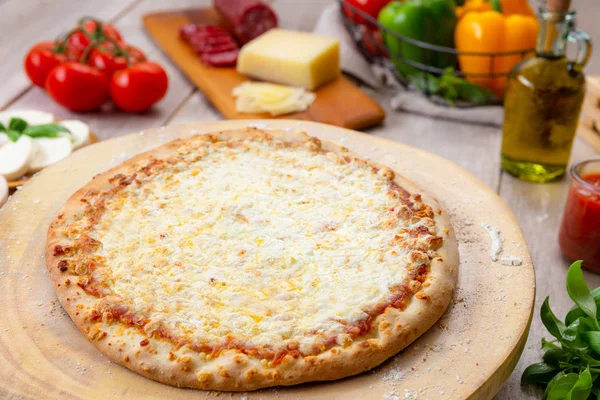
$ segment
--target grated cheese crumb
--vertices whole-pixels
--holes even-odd
[[[498,261],[499,257],[502,250],[502,242],[501,233],[500,229],[485,223],[480,224],[486,231],[490,237],[491,241],[490,253],[490,257],[494,262]]]
[[[501,259],[501,263],[502,265],[511,266],[520,266],[522,265],[522,261],[519,257],[509,256],[508,257],[504,257]]]

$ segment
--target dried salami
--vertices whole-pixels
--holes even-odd
[[[221,13],[225,20],[229,31],[233,33],[242,45],[259,36],[263,33],[278,26],[277,16],[271,8],[260,0],[214,0],[214,7]]]

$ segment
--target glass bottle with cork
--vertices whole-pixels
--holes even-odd
[[[523,180],[543,183],[559,179],[565,174],[585,92],[585,79],[582,71],[591,53],[591,39],[586,33],[574,28],[575,12],[569,12],[570,0],[548,0],[545,9],[540,10],[540,31],[534,56],[523,61],[513,69],[509,75],[504,103],[505,107],[501,161],[503,170]],[[566,58],[566,46],[569,41],[577,43],[577,52],[574,62]]]

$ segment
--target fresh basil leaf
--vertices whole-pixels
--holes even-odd
[[[31,137],[57,137],[59,133],[63,132],[70,133],[70,131],[65,127],[61,125],[53,124],[46,124],[42,125],[29,126],[22,132]]]
[[[570,267],[567,274],[566,281],[567,292],[572,300],[589,316],[595,319],[597,310],[595,302],[585,281],[581,267],[582,261],[575,261]]]
[[[0,121],[0,132],[7,132],[7,130],[5,126]]]
[[[540,362],[528,366],[523,373],[521,379],[525,381],[541,383],[548,383],[552,378],[560,370],[556,367],[548,364],[544,362]]]
[[[488,104],[490,100],[492,95],[491,91],[465,81],[459,88],[459,96],[460,98],[473,104],[474,105],[483,105]]]
[[[544,400],[546,400],[550,391],[551,391],[559,380],[563,378],[566,374],[564,371],[561,371],[555,375],[548,383],[544,392],[543,399]]]
[[[565,318],[565,324],[568,325],[570,324],[578,318],[586,315],[584,311],[580,308],[578,306],[574,306],[567,314]],[[591,294],[596,304],[597,312],[596,319],[600,321],[600,286],[591,291]]]
[[[588,321],[587,317],[581,317],[576,320],[566,328],[563,332],[563,337],[561,341],[562,344],[567,346],[571,349],[580,350],[584,350],[588,348],[588,344],[585,342],[581,336],[581,333],[589,331],[594,329],[593,325]]]
[[[560,372],[548,385],[547,389],[548,391],[544,398],[547,400],[565,400],[575,385],[579,378],[579,375],[575,373],[571,373],[565,374],[564,372]],[[553,380],[557,377],[556,381]],[[553,385],[551,386],[551,382]]]
[[[435,94],[439,92],[440,90],[440,82],[438,78],[433,75],[429,74],[427,76],[427,88],[430,93]]]
[[[16,142],[19,138],[21,136],[21,132],[15,130],[9,129],[6,133],[7,137],[13,142]]]
[[[551,349],[545,352],[543,356],[543,362],[555,368],[559,368],[560,362],[568,362],[572,357],[570,353],[560,348],[555,349]]]
[[[411,84],[415,86],[415,88],[422,92],[430,92],[428,74],[422,72],[418,72],[416,73],[410,74],[407,78]],[[436,78],[432,76],[433,80],[434,79]]]
[[[544,325],[549,332],[551,334],[558,339],[562,339],[563,333],[565,329],[565,325],[554,315],[550,308],[549,303],[549,297],[547,297],[541,307],[540,316]]]
[[[565,318],[565,325],[569,325],[579,318],[583,317],[587,317],[584,311],[580,308],[578,306],[574,306],[567,314]]]
[[[549,341],[544,338],[542,338],[541,341],[541,350],[545,352],[552,349],[560,349],[560,347],[555,344],[556,342],[556,340],[552,341]]]
[[[26,121],[20,118],[16,117],[12,117],[9,122],[9,129],[11,130],[15,130],[19,132],[23,132],[24,129],[27,128],[28,124]]]
[[[572,388],[568,394],[565,400],[587,400],[591,392],[593,383],[592,377],[588,366],[584,371],[580,372],[577,380]]]
[[[600,355],[600,332],[598,331],[593,331],[589,332],[585,332],[581,334],[581,336],[585,342],[589,345],[591,349],[593,349],[596,354]]]

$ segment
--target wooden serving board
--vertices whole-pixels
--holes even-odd
[[[595,129],[593,120],[588,118],[584,118],[579,124],[578,129],[578,135],[584,139],[589,145],[593,147],[596,151],[600,152],[600,133]]]
[[[26,175],[20,178],[12,181],[8,181],[8,185],[9,189],[14,189],[24,184],[30,179],[31,175]],[[93,132],[90,132],[90,144],[98,143],[98,139]]]
[[[581,120],[578,129],[578,135],[580,136],[597,151],[600,152],[600,132],[598,132],[594,125],[600,126],[600,76],[588,76],[586,79],[586,87],[587,91],[582,108],[583,120]]]
[[[460,263],[458,286],[451,306],[438,323],[405,350],[372,371],[342,380],[226,395],[234,399],[360,399],[406,398],[431,399],[490,399],[500,388],[515,366],[525,344],[533,309],[535,288],[534,270],[523,236],[511,212],[496,194],[469,173],[441,157],[395,142],[328,125],[305,121],[273,120],[265,128],[305,131],[314,136],[343,145],[365,157],[386,165],[420,185],[436,198],[449,213],[459,241]],[[97,174],[122,162],[127,158],[176,138],[219,130],[241,128],[260,121],[220,121],[165,127],[102,142],[83,149],[37,175],[0,210],[0,358],[0,398],[47,399],[140,399],[204,399],[215,393],[175,388],[152,381],[111,362],[95,349],[72,323],[58,302],[47,274],[43,255],[47,228],[70,195]],[[521,266],[508,266],[490,259],[491,240],[482,226],[484,222],[500,229],[503,240],[502,257],[513,256],[522,259]],[[59,179],[64,170],[69,170],[69,179]]]
[[[179,38],[179,28],[190,23],[222,25],[222,19],[214,9],[192,9],[153,13],[142,17],[145,27],[155,41],[172,60],[207,97],[213,104],[227,119],[278,118],[307,120],[325,123],[352,129],[361,129],[381,123],[385,117],[385,112],[377,103],[364,93],[344,76],[316,90],[316,101],[305,111],[272,118],[269,114],[241,114],[236,112],[232,89],[250,78],[237,73],[235,68],[215,68],[203,65],[199,57],[186,42]]]

